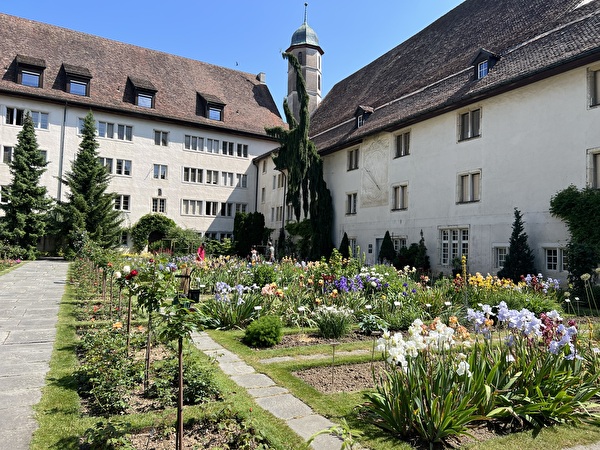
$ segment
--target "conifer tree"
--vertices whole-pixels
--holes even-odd
[[[347,232],[344,232],[344,233],[339,249],[339,251],[342,257],[347,259],[351,256],[350,253],[350,244]]]
[[[5,214],[0,223],[0,236],[15,252],[20,253],[11,256],[33,259],[37,256],[37,242],[44,235],[45,227],[45,215],[50,206],[51,201],[47,196],[47,188],[39,184],[40,178],[45,171],[46,163],[38,146],[33,121],[28,113],[24,119],[23,128],[16,137],[18,142],[14,149],[13,159],[9,164],[12,181],[2,192],[2,202],[0,206]]]
[[[284,53],[283,57],[289,61],[295,71],[298,96],[300,103],[299,121],[295,120],[286,99],[283,106],[289,130],[280,127],[266,128],[267,134],[278,139],[280,148],[277,156],[273,158],[276,170],[287,171],[288,187],[286,199],[292,205],[296,219],[300,221],[302,210],[304,218],[309,220],[311,225],[311,258],[316,259],[322,256],[329,256],[333,247],[331,239],[331,228],[333,215],[331,195],[323,177],[323,163],[314,144],[309,138],[310,113],[308,107],[309,99],[301,67],[296,57],[290,53]]]
[[[110,248],[117,245],[120,237],[122,220],[120,211],[114,209],[114,193],[106,193],[110,180],[110,175],[98,158],[98,143],[95,136],[96,132],[94,117],[91,110],[84,119],[81,144],[71,167],[71,171],[67,173],[62,181],[68,186],[67,202],[62,207],[66,228],[68,234],[86,232],[89,238],[102,248]]]
[[[378,258],[380,263],[386,262],[391,264],[395,260],[396,256],[396,251],[395,251],[393,242],[390,235],[389,231],[386,231],[384,238],[381,245]]]
[[[534,264],[534,259],[533,252],[529,246],[527,233],[524,232],[524,225],[521,212],[515,207],[514,214],[514,220],[512,228],[512,233],[510,238],[508,255],[506,257],[504,267],[496,274],[501,278],[509,278],[516,282],[520,281],[521,275],[525,276],[528,274],[537,274]]]

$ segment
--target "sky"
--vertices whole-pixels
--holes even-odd
[[[265,72],[267,85],[282,115],[283,100],[287,94],[287,63],[280,55],[289,47],[292,33],[303,24],[305,11],[304,2],[308,2],[307,21],[317,34],[324,53],[322,61],[322,79],[323,97],[337,83],[401,43],[464,1],[462,0],[269,0],[172,0],[168,2],[153,0],[106,0],[91,3],[78,0],[1,0],[0,12],[102,37],[254,74]]]

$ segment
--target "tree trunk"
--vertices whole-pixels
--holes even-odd
[[[127,315],[126,332],[127,336],[126,337],[126,353],[128,357],[129,355],[130,339],[130,335],[131,315],[132,315],[131,308],[131,303],[132,297],[131,292],[129,292],[128,299],[128,310]]]
[[[179,336],[178,343],[178,361],[179,365],[178,392],[177,420],[177,439],[176,450],[183,450],[183,338]]]
[[[144,392],[147,392],[149,385],[149,373],[150,367],[151,345],[152,319],[152,315],[153,314],[149,313],[148,323],[147,342],[146,347],[145,362],[144,385]]]

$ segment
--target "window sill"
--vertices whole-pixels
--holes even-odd
[[[476,200],[463,201],[459,201],[455,204],[459,205],[464,204],[471,204],[480,202],[480,200],[478,199]]]
[[[344,215],[349,216],[354,216],[358,213],[354,212],[346,212],[346,214]]]
[[[460,142],[458,143],[468,141],[480,138],[481,136],[481,134],[474,136],[471,137],[461,138],[457,141]]]
[[[405,211],[409,208],[392,208],[391,211],[394,212],[401,211]]]

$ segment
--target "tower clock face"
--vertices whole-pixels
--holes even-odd
[[[387,169],[385,165],[386,161],[383,150],[379,149],[373,149],[364,154],[362,177],[362,190],[364,201],[363,206],[376,206],[382,204],[387,198],[386,187]]]

